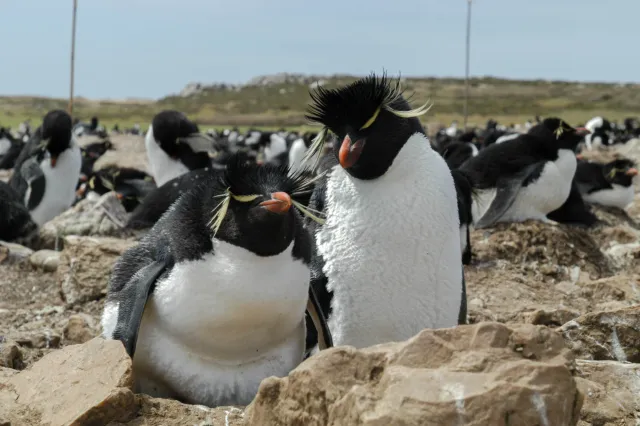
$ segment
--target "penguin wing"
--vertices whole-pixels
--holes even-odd
[[[37,157],[31,157],[23,163],[20,169],[20,173],[26,185],[26,204],[28,209],[32,210],[39,205],[44,195],[46,184],[46,180],[43,172],[38,162]]]
[[[541,169],[545,165],[545,161],[541,161],[527,166],[517,173],[508,176],[500,177],[497,181],[496,190],[496,194],[489,207],[474,227],[478,229],[488,227],[494,225],[509,209],[513,204],[524,183],[528,180],[530,176]]]
[[[128,354],[133,358],[136,346],[138,333],[147,301],[154,289],[157,280],[166,270],[169,262],[156,260],[144,267],[134,274],[119,292],[120,303],[121,305],[118,314],[117,323],[113,333],[113,338],[122,341]]]
[[[317,333],[317,338],[319,349],[321,350],[333,347],[332,336],[321,306],[314,289],[311,284],[309,287],[309,298],[307,306],[307,312],[312,320],[312,321]]]

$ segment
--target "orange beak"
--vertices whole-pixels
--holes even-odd
[[[584,127],[579,127],[575,129],[577,134],[581,136],[585,136],[591,133],[591,131]]]
[[[118,200],[121,200],[125,197],[120,193],[116,193],[116,196]]]
[[[271,200],[268,200],[261,203],[259,205],[269,211],[274,213],[283,214],[288,212],[292,204],[291,198],[288,193],[282,192],[276,192],[271,194]]]
[[[55,168],[57,161],[57,156],[51,156],[50,163],[52,168]]]
[[[364,139],[361,139],[352,144],[349,136],[347,135],[344,139],[339,152],[339,161],[341,166],[346,169],[352,167],[358,160],[362,153],[365,143]]]
[[[584,158],[585,157],[581,154],[576,154],[576,158],[579,160],[583,160]]]
[[[76,194],[78,197],[82,197],[84,194],[87,186],[83,185],[81,187],[77,189]]]
[[[638,171],[636,168],[631,168],[627,170],[625,174],[628,176],[637,176],[639,172]]]

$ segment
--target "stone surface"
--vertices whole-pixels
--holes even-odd
[[[120,342],[96,338],[82,345],[73,345],[47,355],[27,369],[3,379],[0,385],[0,424],[8,422],[13,425],[46,425],[50,426],[79,425],[103,425],[113,421],[125,421],[133,417],[139,408],[132,390],[131,361]]]
[[[83,343],[92,339],[95,335],[89,322],[86,315],[72,315],[69,319],[64,328],[64,338],[68,341],[74,343]]]
[[[323,351],[301,364],[286,378],[267,378],[262,382],[258,394],[246,412],[250,424],[267,426],[288,424],[311,425],[464,425],[468,426],[547,425],[561,426],[577,424],[582,398],[571,372],[572,356],[564,346],[561,335],[545,327],[529,325],[519,325],[512,328],[496,323],[482,323],[477,325],[437,330],[426,330],[406,342],[385,344],[359,350],[349,347],[341,347]]]
[[[33,254],[33,250],[24,246],[18,244],[0,241],[0,265],[4,264],[8,264],[21,262],[29,258]]]
[[[43,249],[35,252],[31,255],[29,260],[33,266],[41,268],[47,272],[52,272],[56,271],[59,265],[60,261],[61,252],[47,249]]]
[[[0,343],[0,367],[2,367],[19,370],[24,367],[23,362],[23,356],[22,352],[17,344],[13,342],[6,342],[4,343]]]
[[[111,212],[120,204],[113,191],[104,195],[96,200],[88,198],[82,200],[70,209],[43,225],[40,231],[40,238],[42,247],[54,249],[58,250],[62,248],[63,241],[60,240],[67,235],[90,236],[110,236],[123,235],[125,231],[122,230],[121,225],[111,220],[114,216]]]
[[[630,364],[608,361],[593,361],[577,360],[577,370],[580,377],[576,379],[580,390],[585,396],[581,417],[580,426],[637,426],[640,422],[640,364]]]
[[[601,360],[611,360],[640,363],[640,304],[633,307],[610,311],[600,312],[584,315],[563,325],[560,329],[569,347],[580,359]]]
[[[84,237],[70,236],[65,239],[65,248],[62,253],[60,265],[57,272],[61,290],[64,299],[69,305],[98,299],[106,295],[106,288],[113,265],[119,256],[136,242],[106,237]]]
[[[140,409],[133,420],[125,423],[117,422],[111,422],[108,426],[155,426],[178,425],[217,426],[217,425],[234,426],[244,425],[244,414],[243,410],[236,407],[220,407],[212,408],[201,406],[183,404],[173,400],[154,398],[142,394],[136,396]]]

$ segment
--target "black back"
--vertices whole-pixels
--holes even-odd
[[[571,190],[567,199],[562,206],[547,215],[548,218],[557,222],[569,225],[586,227],[590,227],[598,222],[598,218],[592,213],[591,209],[584,201],[581,195],[575,179],[572,182]]]
[[[635,163],[628,159],[618,159],[605,164],[592,161],[579,160],[576,171],[575,180],[581,193],[589,194],[596,191],[613,188],[612,184],[616,184],[627,187],[633,185],[633,177],[625,174],[626,171],[634,167]]]
[[[33,233],[37,230],[37,226],[33,221],[19,194],[6,183],[0,180],[0,240],[9,241],[13,241],[19,238],[26,237]]]
[[[9,169],[13,168],[24,146],[24,142],[22,140],[14,138],[9,131],[3,128],[0,128],[0,139],[6,138],[10,143],[10,148],[5,154],[0,157],[0,169]]]

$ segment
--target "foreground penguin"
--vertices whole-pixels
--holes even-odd
[[[313,284],[325,311],[330,311],[329,324],[335,345],[350,345],[360,348],[384,342],[406,340],[426,328],[451,327],[466,321],[466,301],[462,265],[456,191],[451,173],[444,159],[433,150],[417,117],[427,112],[427,105],[411,110],[398,85],[384,76],[373,75],[336,90],[320,88],[312,95],[313,103],[307,118],[324,126],[309,150],[309,159],[321,151],[328,131],[336,136],[331,154],[333,165],[315,191],[309,208],[322,211],[326,216],[326,223],[314,230],[317,247]],[[308,338],[308,347],[316,342]]]
[[[206,134],[200,133],[197,125],[189,120],[185,115],[177,111],[169,110],[160,112],[154,117],[145,137],[145,143],[149,165],[156,184],[160,186],[168,181],[192,170],[204,168],[210,166],[210,158],[208,152],[214,151],[214,140]]]
[[[310,272],[311,240],[296,209],[309,213],[296,201],[297,195],[309,191],[312,180],[287,176],[288,169],[268,165],[263,167],[235,163],[230,165],[224,174],[209,174],[210,178],[181,197],[137,246],[124,253],[114,267],[102,321],[104,338],[120,339],[133,359],[134,379],[137,391],[154,396],[175,398],[187,403],[211,406],[248,404],[254,397],[262,380],[270,376],[285,376],[303,360],[305,345],[305,309],[307,305],[321,332],[325,329],[309,286]],[[321,340],[330,346],[330,337]]]
[[[54,110],[45,115],[42,125],[33,135],[23,149],[16,161],[14,172],[9,183],[23,199],[35,223],[40,226],[47,222],[71,207],[76,197],[76,188],[81,168],[81,151],[72,133],[72,119],[67,112],[60,110]]]
[[[618,159],[605,164],[581,160],[578,164],[575,178],[577,186],[584,200],[589,203],[619,208],[623,209],[633,202],[635,193],[633,182],[633,178],[638,175],[638,171],[635,167],[635,163],[627,159]]]
[[[529,131],[506,143],[491,145],[464,163],[460,169],[468,175],[479,191],[473,202],[473,221],[476,228],[488,227],[500,222],[520,222],[532,219],[551,223],[546,215],[561,207],[569,196],[572,182],[576,169],[576,161],[575,149],[589,131],[583,128],[575,129],[559,118],[547,118],[542,123],[532,127]]]

